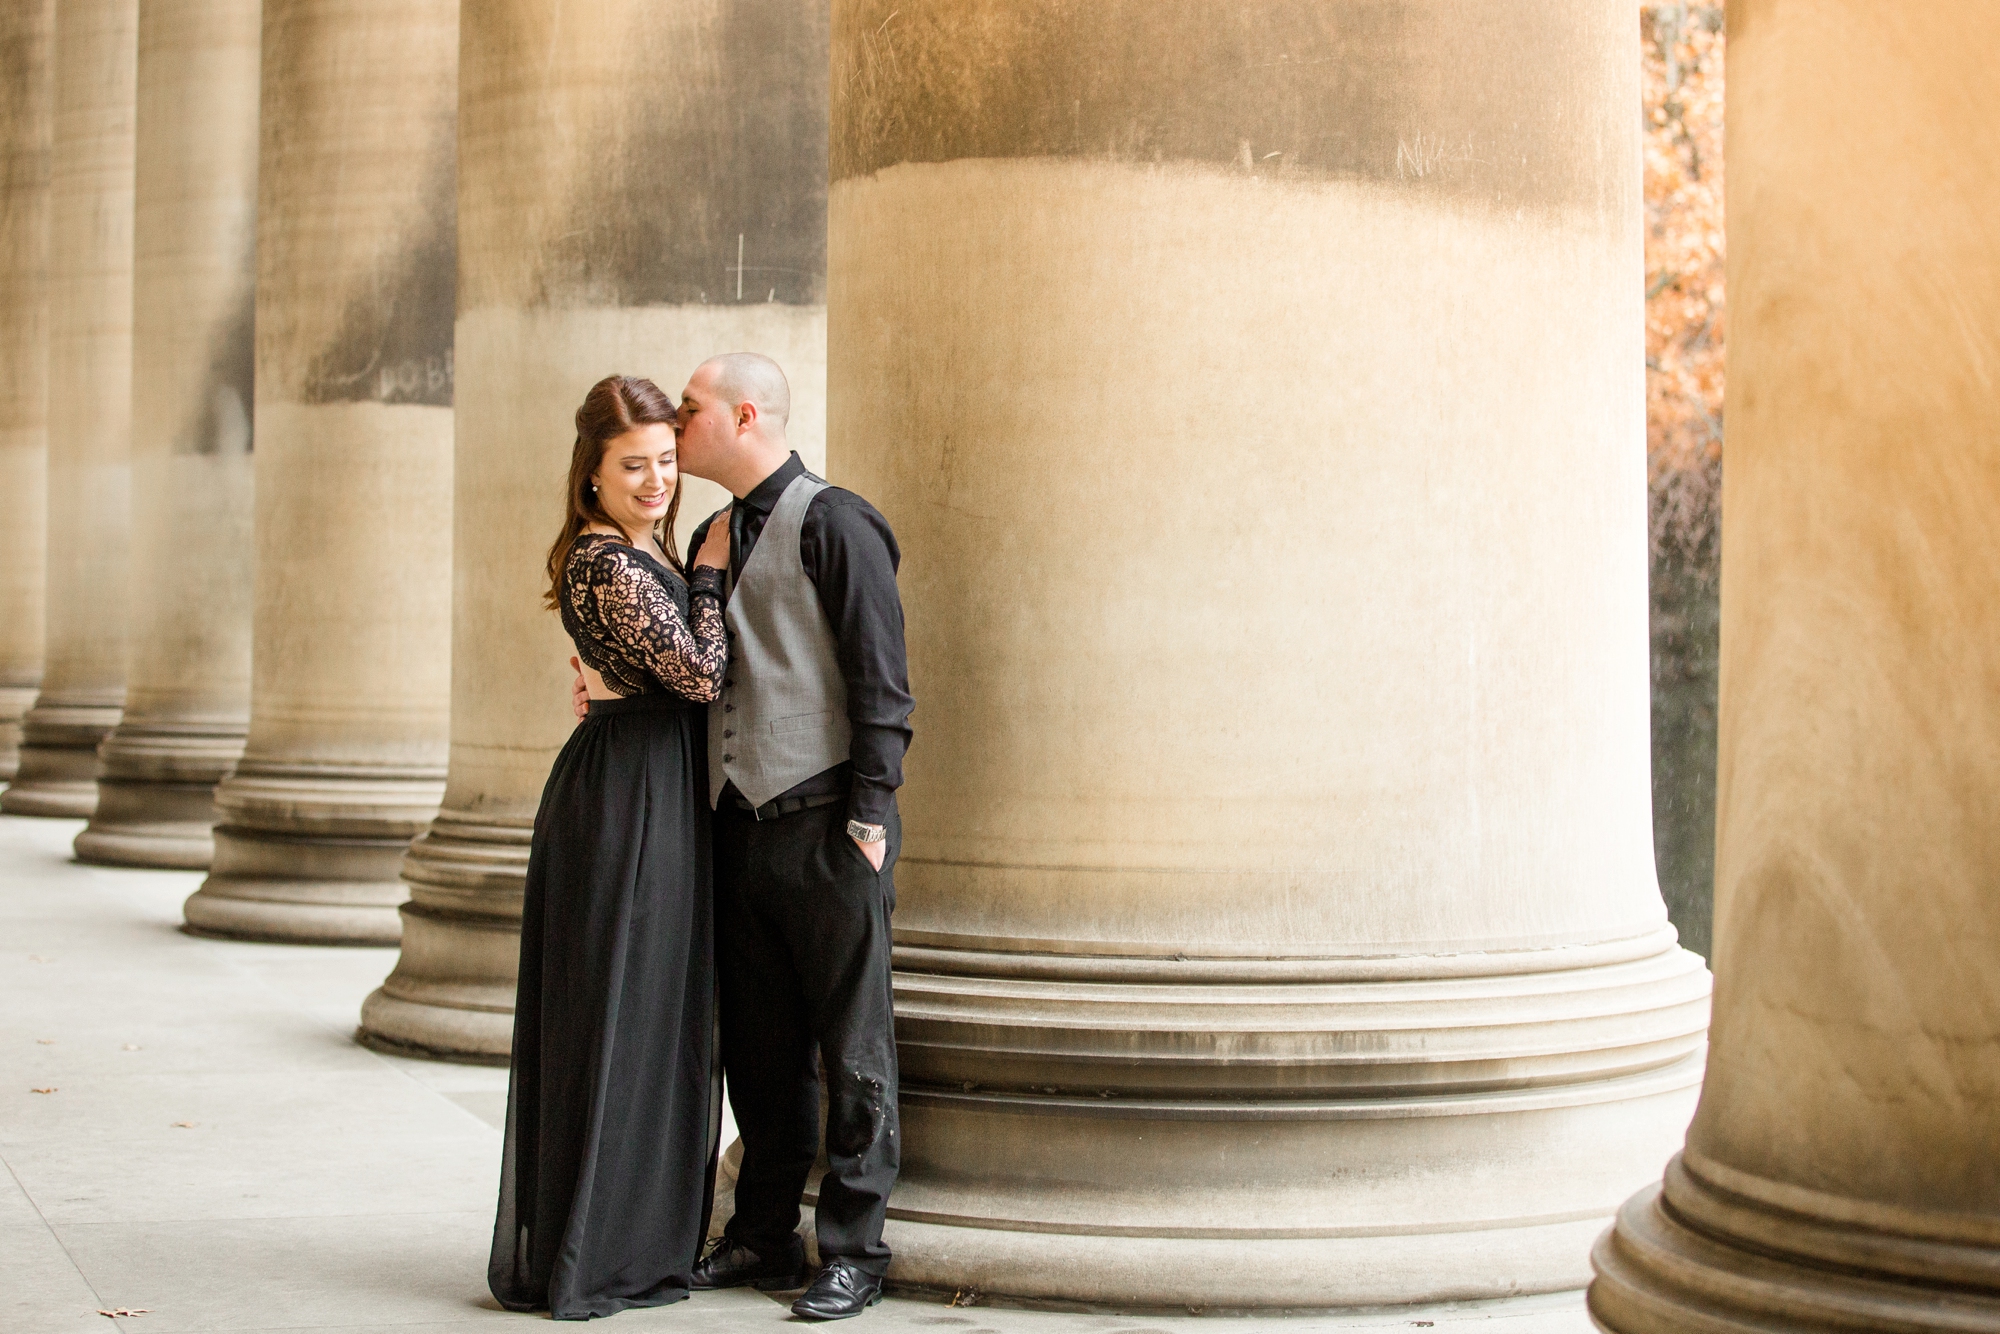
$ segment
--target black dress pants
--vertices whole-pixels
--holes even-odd
[[[884,869],[877,873],[847,833],[845,800],[760,821],[726,800],[715,821],[716,960],[720,987],[723,1060],[731,1104],[744,1147],[727,1236],[765,1256],[781,1254],[800,1221],[799,1201],[819,1148],[820,1068],[828,1079],[825,1146],[830,1166],[820,1186],[816,1216],[817,1241],[822,1262],[841,1257],[876,1276],[885,1272],[891,1255],[882,1238],[886,1203],[899,1166],[898,1083],[891,994],[891,913],[894,905],[893,866],[900,847],[900,822],[892,811]]]

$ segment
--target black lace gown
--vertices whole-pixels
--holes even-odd
[[[720,690],[726,657],[719,571],[696,569],[691,586],[671,569],[612,538],[585,535],[568,559],[560,598],[564,625],[582,656],[622,698],[594,702],[553,765],[535,824],[524,899],[519,980],[499,1208],[489,1270],[491,1292],[510,1310],[549,1310],[556,1319],[583,1319],[682,1300],[707,1225],[718,1102],[713,1056],[710,814],[707,807],[705,706]]]

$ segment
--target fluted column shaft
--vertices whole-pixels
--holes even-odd
[[[443,786],[450,654],[452,357],[455,233],[456,0],[269,0],[263,11],[256,318],[255,568],[251,723],[245,754],[234,775],[218,788],[214,871],[185,908],[190,927],[215,933],[314,942],[392,942],[399,937],[400,857],[434,814]]]
[[[1682,1134],[1698,1078],[1708,976],[1673,940],[1652,871],[1649,816],[1637,73],[1629,15],[1582,0],[1508,6],[1324,4],[835,0],[829,229],[829,466],[896,525],[916,700],[896,918],[904,1173],[888,1206],[896,1279],[1030,1297],[1125,1305],[1321,1306],[1490,1296],[1582,1286],[1589,1240]]]
[[[47,471],[47,283],[49,187],[53,127],[52,76],[54,0],[25,0],[0,12],[0,195],[0,783],[13,779],[18,765],[22,716],[34,701],[43,669]]]
[[[376,1044],[461,1059],[506,1060],[510,1045],[522,884],[535,811],[555,752],[570,732],[568,646],[557,617],[541,608],[544,554],[559,524],[576,404],[607,373],[645,374],[675,395],[696,364],[717,352],[755,349],[782,363],[795,391],[790,437],[812,467],[823,461],[826,15],[824,0],[700,4],[615,0],[584,14],[553,0],[498,0],[465,11],[461,53],[457,480],[451,761],[443,811],[408,856],[403,953],[394,972],[364,1006],[363,1031]],[[680,539],[726,498],[714,485],[684,478]]]
[[[101,752],[98,808],[75,846],[83,861],[205,869],[212,855],[213,788],[233,767],[242,750],[249,712],[252,464],[251,449],[260,3],[256,0],[145,0],[139,28],[137,162],[134,246],[132,616],[126,710]]]
[[[7,813],[80,817],[96,808],[97,747],[119,720],[124,700],[128,619],[129,456],[136,0],[57,0],[55,27],[55,101],[50,224],[46,662],[36,702],[24,719],[20,768],[0,803]]]
[[[1761,0],[1729,4],[1729,439],[1725,463],[1713,1046],[1700,1108],[1663,1186],[1632,1199],[1598,1249],[1592,1312],[1612,1332],[2000,1330],[2000,704],[2000,238],[2000,88],[1990,75],[2000,12],[1969,0],[1890,8],[1848,1],[1802,10]]]

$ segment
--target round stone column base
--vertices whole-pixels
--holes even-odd
[[[94,780],[71,778],[59,779],[50,777],[50,770],[57,767],[46,753],[23,746],[19,769],[4,793],[0,793],[0,814],[69,819],[88,819],[97,808],[97,790]],[[60,757],[77,762],[61,766],[74,770],[86,762],[94,772],[95,754]]]
[[[0,794],[0,813],[61,818],[89,818],[98,804],[99,745],[116,726],[122,714],[122,705],[88,698],[80,702],[40,701],[23,718],[18,768],[6,791]]]
[[[430,1005],[396,998],[378,987],[364,1002],[355,1039],[363,1045],[392,1055],[465,1064],[504,1066],[510,1065],[513,1022],[511,1004],[505,1012],[479,1011]]]
[[[265,942],[328,945],[395,945],[399,942],[401,925],[393,899],[403,893],[400,881],[370,886],[348,881],[220,881],[213,875],[184,903],[184,928],[192,934]],[[373,891],[378,903],[352,902],[355,891]]]
[[[23,717],[33,703],[37,693],[37,686],[31,682],[19,684],[0,684],[0,783],[12,781],[18,769]]]
[[[1588,1248],[1652,1149],[1678,1138],[1693,1108],[1703,1063],[1698,1051],[1661,1069],[1584,1086],[1498,1090],[1475,1094],[1263,1102],[1169,1102],[904,1090],[901,1105],[904,1168],[889,1206],[892,1277],[904,1285],[1097,1306],[1231,1310],[1386,1306],[1487,1299],[1580,1289],[1589,1281]]]
[[[359,1039],[366,1045],[409,1055],[478,1064],[508,1064],[511,1054],[519,938],[518,920],[473,918],[444,914],[415,903],[403,905],[402,949],[396,969],[362,1005]]]
[[[211,874],[183,908],[187,928],[196,933],[291,943],[393,945],[401,939],[400,905],[408,896],[398,871],[409,844],[435,814],[443,782],[410,772],[326,771],[305,765],[242,765],[214,794],[219,818]]]
[[[1128,1308],[1268,1309],[1403,1306],[1573,1291],[1588,1283],[1588,1242],[1683,1139],[1703,1071],[1708,974],[1665,928],[1626,939],[1529,951],[1289,960],[1059,956],[899,943],[895,979],[901,1086],[901,1174],[888,1208],[898,1283],[1033,1300]]]
[[[1121,1310],[1226,1313],[1393,1307],[1494,1299],[1575,1290],[1587,1281],[1586,1249],[1603,1224],[1602,1218],[1505,1228],[1444,1238],[1428,1233],[1344,1237],[1237,1239],[1051,1234],[973,1230],[896,1219],[893,1212],[884,1235],[895,1256],[888,1277],[897,1288],[946,1293],[959,1291]],[[1570,1264],[1551,1270],[1549,1257],[1572,1256]]]
[[[401,938],[401,922],[397,909],[408,891],[395,873],[405,843],[397,838],[286,836],[226,826],[216,828],[213,871],[184,906],[185,924],[194,933],[264,941],[322,944],[395,945]]]
[[[214,789],[232,771],[243,750],[247,721],[238,718],[146,718],[128,714],[101,746],[97,809],[74,845],[78,859],[86,862],[173,869],[209,869],[213,855]]]
[[[89,863],[171,869],[209,869],[213,855],[213,783],[139,782],[106,778],[98,780],[98,801],[89,827],[79,834],[73,846],[77,860]]]
[[[1591,1316],[1609,1334],[1802,1334],[1841,1331],[1899,1334],[2000,1330],[2000,1246],[1973,1246],[1913,1235],[1889,1236],[1851,1217],[1837,1222],[1771,1208],[1716,1189],[1690,1172],[1681,1156],[1674,1158],[1664,1182],[1641,1191],[1621,1208],[1615,1226],[1597,1241],[1591,1258],[1597,1274],[1588,1296]],[[1868,1262],[1834,1267],[1822,1253],[1829,1244]]]
[[[533,829],[533,818],[497,816],[443,808],[426,833],[411,846],[402,868],[413,899],[403,907],[402,949],[394,970],[362,1008],[360,1038],[367,1045],[445,1060],[504,1065],[510,1059],[520,944],[520,912]]]

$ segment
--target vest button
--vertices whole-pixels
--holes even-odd
[[[725,712],[734,712],[734,706],[726,703],[724,707]]]
[[[722,757],[725,763],[734,761],[735,757],[730,754],[726,754]]]
[[[724,739],[733,738],[734,734],[732,730],[725,730],[723,734]]]

